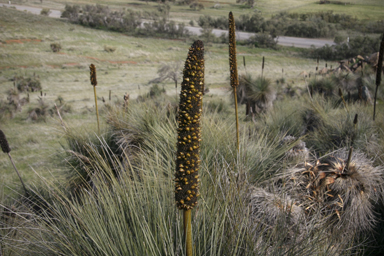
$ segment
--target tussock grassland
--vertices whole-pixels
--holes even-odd
[[[150,86],[146,83],[156,77],[157,68],[163,63],[178,61],[186,56],[184,50],[190,42],[145,38],[134,38],[111,32],[90,29],[46,17],[26,14],[7,8],[0,8],[1,40],[0,52],[1,56],[0,67],[0,92],[3,96],[2,100],[6,100],[6,94],[13,86],[13,76],[30,76],[34,74],[39,77],[45,95],[44,100],[47,104],[53,106],[54,101],[60,96],[74,109],[74,113],[67,116],[67,122],[92,129],[88,124],[93,122],[93,97],[92,88],[89,81],[89,63],[95,63],[98,73],[98,96],[108,100],[110,89],[112,93],[112,101],[122,100],[124,94],[129,93],[132,100],[140,94],[147,93]],[[62,136],[51,127],[58,123],[57,118],[47,118],[46,123],[32,123],[27,120],[27,106],[10,122],[1,123],[1,127],[5,130],[10,130],[8,136],[14,147],[21,148],[14,157],[19,159],[18,163],[24,175],[28,175],[30,166],[44,166],[59,146],[58,141]],[[310,71],[309,67],[315,68],[316,63],[312,60],[308,60],[297,57],[288,50],[280,52],[266,49],[254,49],[239,45],[238,50],[239,60],[245,55],[248,70],[254,70],[256,74],[261,73],[261,64],[262,56],[266,56],[265,73],[274,76],[280,76],[283,67],[287,81],[291,79],[298,83],[305,84],[303,79],[296,80],[300,72],[304,70]],[[229,76],[223,75],[228,68],[227,51],[226,45],[206,45],[206,87],[210,89],[212,93],[224,95],[228,93],[226,88],[229,82]],[[17,178],[13,178],[12,166],[2,159],[2,165],[5,169],[2,177],[6,180],[13,180],[17,183]],[[55,42],[60,43],[63,48],[57,53],[53,53],[50,48],[50,44]],[[30,93],[30,104],[37,105],[40,92]],[[173,82],[168,82],[163,85],[167,92],[174,95]],[[104,51],[104,45],[114,46],[117,50],[111,54]],[[33,161],[37,147],[40,151],[38,161]],[[243,69],[239,64],[239,71]]]
[[[177,139],[179,91],[175,92],[173,80],[153,86],[148,84],[163,64],[184,60],[193,39],[183,41],[131,37],[116,33],[81,27],[59,20],[25,14],[10,9],[0,8],[0,88],[1,102],[15,107],[13,118],[1,117],[0,129],[6,134],[14,159],[28,190],[27,196],[23,196],[22,188],[5,154],[0,155],[0,251],[5,255],[185,255],[181,214],[174,203],[176,143],[195,139],[193,132]],[[371,255],[383,249],[382,215],[384,198],[383,149],[383,94],[379,92],[376,122],[371,120],[373,107],[367,95],[373,85],[373,69],[366,67],[364,76],[343,73],[329,77],[314,74],[316,66],[324,67],[326,62],[300,58],[298,50],[289,48],[274,50],[237,46],[239,74],[243,77],[241,88],[247,95],[238,94],[240,123],[239,151],[237,147],[234,106],[229,83],[228,49],[227,45],[208,43],[204,45],[205,83],[201,119],[200,167],[198,180],[200,197],[192,213],[193,255]],[[42,92],[17,93],[13,88],[19,77],[33,77],[41,80]],[[96,66],[98,102],[101,116],[101,132],[98,136],[89,66],[92,62]],[[51,43],[61,44],[61,50],[54,54],[50,47]],[[19,107],[14,103],[17,98],[26,98],[27,103]],[[62,121],[55,113],[54,103],[61,109]],[[346,107],[337,94],[339,88],[345,96]],[[261,85],[261,60],[266,57]],[[112,52],[105,52],[105,45],[117,49]],[[186,113],[180,112],[186,122],[191,119]],[[184,91],[185,107],[190,100]],[[357,113],[359,118],[355,124],[353,118]],[[246,60],[246,68],[242,64],[243,55]],[[302,71],[312,75],[310,79]]]

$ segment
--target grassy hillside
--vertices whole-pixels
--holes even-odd
[[[12,87],[14,76],[38,76],[42,84],[45,101],[51,108],[60,95],[75,111],[66,118],[76,123],[79,118],[85,118],[93,123],[93,94],[89,79],[89,64],[93,62],[97,66],[99,84],[97,88],[99,97],[108,98],[111,90],[113,101],[121,99],[126,92],[134,98],[149,91],[148,82],[156,77],[158,68],[165,63],[178,62],[185,57],[184,49],[188,47],[191,39],[186,42],[174,40],[129,37],[118,33],[95,30],[40,16],[24,14],[12,9],[0,8],[0,38],[1,42],[0,53],[2,57],[0,62],[1,82],[0,92],[5,95]],[[2,123],[3,130],[8,128],[15,147],[21,149],[14,153],[20,160],[20,168],[28,170],[30,165],[34,166],[34,148],[40,147],[50,153],[59,146],[56,141],[60,136],[52,128],[41,129],[46,125],[41,123],[35,124],[28,121],[28,109],[37,105],[40,92],[30,94],[31,106],[24,107],[21,113],[17,113],[14,121]],[[240,46],[238,50],[239,60],[245,57],[248,70],[252,70],[254,75],[261,73],[261,58],[266,55],[265,74],[274,79],[284,76],[288,84],[301,87],[306,83],[299,75],[304,71],[308,73],[313,72],[316,66],[315,61],[300,58],[288,48],[278,51]],[[207,46],[206,63],[207,70],[206,79],[207,86],[213,94],[228,94],[228,76],[224,75],[228,68],[227,49],[225,45],[212,44]],[[310,1],[290,1],[288,4],[293,12],[315,3]],[[111,8],[121,6],[132,5],[124,1],[107,1]],[[278,2],[260,1],[256,4],[266,10]],[[62,8],[65,3],[44,1],[43,6]],[[49,46],[53,43],[59,43],[63,47],[59,53],[53,53]],[[169,94],[174,94],[173,83],[167,81],[163,86]],[[218,11],[228,14],[226,8],[217,10],[206,8],[200,15],[206,12],[212,14]],[[7,166],[6,177],[13,176],[12,167],[5,161],[2,165]],[[50,154],[41,153],[39,163],[45,163]],[[141,6],[155,9],[157,4],[140,2]],[[366,5],[367,9],[371,5],[382,6],[380,1],[371,1]],[[48,126],[55,124],[58,120],[47,118]],[[105,46],[117,49],[111,53],[103,50]],[[22,3],[40,6],[39,2],[28,1]],[[17,122],[19,129],[9,129],[14,126],[13,122]],[[86,3],[105,3],[101,1],[87,1]],[[171,12],[175,8],[185,8],[172,5]],[[324,67],[325,63],[320,61],[319,67]],[[279,3],[282,9],[286,8],[283,3]],[[319,5],[326,8],[332,5]],[[20,131],[25,135],[21,139]],[[250,11],[241,9],[242,12]],[[240,65],[240,70],[244,70]]]
[[[336,14],[345,14],[353,16],[359,19],[374,20],[380,20],[384,19],[383,11],[384,7],[383,1],[377,0],[370,0],[366,1],[360,0],[350,0],[330,1],[337,4],[319,4],[319,0],[274,0],[270,1],[266,0],[256,0],[254,8],[250,8],[234,0],[230,1],[219,1],[207,0],[205,1],[198,1],[206,8],[200,11],[194,11],[187,5],[180,5],[171,3],[170,17],[175,20],[187,22],[191,20],[197,20],[200,15],[210,15],[215,17],[220,16],[227,16],[229,11],[233,11],[236,16],[243,14],[251,14],[258,10],[266,17],[285,11],[303,13],[307,12],[332,11]],[[44,0],[43,2],[30,0],[15,0],[11,3],[40,7],[44,7],[54,9],[63,10],[66,4],[98,4],[107,5],[113,9],[118,9],[125,8],[135,10],[153,11],[160,5],[152,1],[141,1],[107,0],[103,1],[97,0],[91,0],[77,1],[73,0],[63,1],[58,1]],[[6,3],[9,1],[0,0],[0,2]]]
[[[45,103],[52,108],[59,96],[75,110],[66,117],[77,126],[79,118],[87,120],[81,123],[86,124],[94,120],[94,105],[92,88],[89,81],[89,64],[94,63],[97,68],[99,86],[97,88],[99,99],[108,99],[110,90],[112,94],[112,101],[122,100],[124,94],[129,93],[132,99],[149,91],[148,82],[156,77],[158,68],[163,64],[177,62],[183,59],[191,39],[184,41],[129,37],[118,33],[96,30],[41,16],[25,14],[12,9],[0,8],[1,43],[0,52],[2,57],[0,62],[1,82],[0,92],[5,100],[6,94],[13,86],[12,79],[16,76],[38,76],[42,85]],[[30,93],[30,106],[23,107],[21,113],[17,113],[15,119],[1,124],[2,129],[12,130],[9,135],[15,147],[22,149],[14,152],[16,158],[20,159],[20,168],[29,174],[29,165],[35,166],[34,149],[38,147],[52,153],[56,151],[59,145],[57,139],[61,137],[51,126],[57,123],[56,119],[48,118],[46,123],[33,124],[29,121],[27,111],[33,106],[37,106],[40,92]],[[317,64],[314,60],[304,59],[296,56],[295,51],[288,48],[278,51],[238,46],[239,64],[245,56],[248,71],[252,70],[254,75],[260,74],[262,57],[266,56],[264,75],[275,80],[284,76],[286,83],[301,87],[306,83],[299,74],[304,71],[308,73],[313,72]],[[227,46],[219,44],[208,44],[206,48],[206,86],[214,94],[228,95],[228,76],[224,75],[228,69]],[[12,167],[3,159],[3,166],[6,166],[5,179],[13,175]],[[173,83],[169,81],[162,85],[170,95],[174,95]],[[51,154],[41,153],[37,162],[43,166]],[[62,47],[61,52],[55,53],[49,48],[51,43],[59,43]],[[105,45],[116,49],[112,54],[103,50]],[[15,121],[18,125],[19,129],[12,129]],[[319,67],[324,67],[325,63],[320,61]],[[27,142],[33,137],[32,143]],[[245,68],[240,66],[243,73]],[[44,4],[51,3],[44,0]],[[25,136],[18,136],[22,132]]]

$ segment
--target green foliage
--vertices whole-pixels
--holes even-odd
[[[34,92],[41,91],[42,89],[41,83],[39,77],[33,76],[24,77],[22,76],[15,76],[13,79],[17,88],[19,92]]]
[[[365,36],[359,36],[350,38],[349,42],[343,42],[334,46],[327,45],[320,48],[316,48],[314,47],[309,50],[306,54],[310,57],[315,58],[319,57],[326,60],[339,60],[356,57],[357,55],[366,56],[378,51],[381,38],[379,40],[377,37]]]
[[[195,2],[191,4],[190,7],[192,9],[195,11],[200,11],[204,9],[204,5],[200,3]]]
[[[278,41],[269,34],[270,33],[259,33],[254,36],[251,36],[247,41],[247,43],[254,46],[258,48],[263,48],[278,49],[278,44],[277,46]]]
[[[268,111],[273,105],[273,102],[276,98],[276,93],[275,89],[272,84],[270,79],[260,76],[255,79],[254,80],[250,74],[247,74],[240,76],[238,89],[237,90],[237,99],[240,104],[246,104],[247,108],[246,114],[257,113],[257,114]]]
[[[173,21],[169,21],[168,18],[171,6],[168,4],[160,4],[157,9],[157,11],[149,12],[144,12],[129,10],[114,11],[110,10],[108,6],[102,5],[87,5],[83,6],[73,5],[74,6],[66,5],[65,10],[62,15],[62,17],[67,18],[74,23],[99,29],[103,29],[133,34],[143,35],[160,36],[168,38],[176,38],[188,36],[188,32],[183,23],[177,24]],[[152,21],[143,23],[142,21],[144,19],[149,19]],[[142,22],[145,28],[139,28]]]
[[[131,10],[125,11],[111,11],[108,6],[100,5],[87,5],[83,6],[75,5],[66,5],[65,10],[62,14],[62,18],[68,18],[72,22],[85,26],[102,29],[105,28],[109,30],[117,31],[122,32],[131,32],[135,30],[141,24],[140,13]]]
[[[189,35],[188,31],[183,23],[176,24],[176,22],[172,21],[168,21],[167,17],[161,16],[151,16],[152,22],[150,23],[144,23],[144,29],[142,29],[138,32],[141,34],[153,36],[156,35],[161,36],[167,38],[173,38],[188,37]]]
[[[165,89],[164,88],[160,88],[157,84],[155,84],[150,88],[149,95],[151,98],[159,96],[162,94],[166,93]]]
[[[49,16],[49,15],[51,12],[49,8],[43,8],[40,13],[40,15]]]
[[[313,20],[315,21],[303,22],[295,22],[287,26],[286,26],[284,35],[289,36],[301,37],[312,38],[327,37],[331,37],[335,34],[336,30],[333,26],[328,25],[325,21]]]
[[[52,43],[51,42],[50,47],[53,52],[59,52],[61,49],[62,48],[60,43]]]
[[[310,80],[308,85],[309,89],[312,94],[317,93],[321,95],[326,98],[331,98],[332,96],[337,95],[338,89],[338,85],[334,83],[334,81],[329,78],[323,78],[319,77],[321,78],[314,78]]]

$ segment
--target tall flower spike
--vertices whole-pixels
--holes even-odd
[[[4,133],[1,129],[0,132],[0,144],[3,152],[7,154],[9,154],[8,155],[13,166],[21,182],[25,192],[25,195],[28,196],[28,192],[23,181],[19,172],[11,156],[10,152],[11,150],[9,146],[8,142]]]
[[[8,152],[9,154],[11,150],[10,148],[7,140],[5,135],[1,129],[0,132],[0,144],[3,152],[7,154]]]
[[[90,70],[90,79],[92,86],[93,84],[94,92],[95,104],[97,120],[98,128],[98,132],[100,135],[100,128],[99,115],[97,103],[96,84],[97,86],[96,72],[96,68],[94,64],[92,64],[89,66]]]
[[[237,87],[239,83],[238,80],[237,60],[236,57],[236,44],[235,25],[235,21],[232,12],[230,12],[229,15],[229,54],[230,74],[231,86],[233,87]]]
[[[96,72],[96,68],[94,64],[92,64],[89,66],[90,70],[90,77],[91,83],[94,87],[95,86],[97,85]]]
[[[379,53],[379,54],[377,70],[376,79],[376,85],[378,86],[381,82],[382,65],[383,60],[384,48],[384,33],[382,39],[380,46]]]
[[[176,204],[179,209],[189,210],[193,208],[197,203],[199,180],[198,172],[200,160],[199,159],[201,135],[200,120],[202,109],[202,91],[204,84],[204,49],[203,42],[199,40],[194,42],[189,51],[183,72],[183,81],[181,85],[180,100],[178,116],[178,131],[177,154],[175,180],[175,194]]]
[[[235,25],[235,21],[232,12],[230,12],[229,15],[229,55],[230,75],[231,85],[233,89],[234,99],[235,105],[236,127],[236,133],[237,151],[239,152],[240,147],[239,144],[239,127],[238,114],[237,93],[237,88],[239,84],[238,77],[237,65],[236,54],[236,46]]]

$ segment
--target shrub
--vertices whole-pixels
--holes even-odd
[[[207,43],[210,42],[216,42],[217,38],[216,38],[215,34],[212,33],[212,31],[213,29],[209,27],[204,27],[200,30],[201,32],[200,39]]]
[[[70,5],[66,4],[65,6],[65,10],[62,12],[61,17],[62,18],[68,18],[70,21],[75,22],[79,17],[80,10],[80,6],[78,5]]]
[[[196,11],[200,11],[204,9],[204,5],[200,3],[195,3],[197,2],[193,3],[190,5],[190,8],[194,10],[194,11],[198,10]]]
[[[39,78],[35,76],[29,77],[24,77],[20,76],[14,78],[15,84],[19,92],[32,92],[41,91],[42,89],[41,83]]]
[[[313,38],[326,37],[333,36],[336,30],[333,26],[329,25],[324,21],[323,21],[315,20],[317,21],[301,22],[296,22],[287,26],[285,31],[285,35],[288,36],[302,37]]]
[[[61,49],[61,44],[59,43],[54,43],[50,44],[50,47],[53,52],[59,52]]]
[[[49,8],[43,8],[40,13],[40,15],[49,16],[49,15],[51,12]]]
[[[255,79],[254,80],[250,74],[247,74],[240,76],[238,89],[237,90],[237,99],[240,104],[246,104],[246,116],[252,113],[259,114],[268,111],[273,105],[273,103],[276,98],[276,92],[272,85],[271,80],[260,76]]]
[[[317,93],[326,98],[329,98],[337,94],[338,90],[338,85],[332,80],[328,78],[314,78],[309,81],[309,82],[308,86],[312,94]]]
[[[368,36],[359,36],[350,38],[349,42],[345,42],[332,46],[327,45],[320,48],[313,47],[304,53],[308,56],[314,58],[320,57],[321,59],[330,60],[341,60],[355,57],[358,55],[364,56],[368,55],[368,56],[375,52],[379,49],[379,45],[381,38],[374,37]]]
[[[273,38],[269,33],[263,32],[264,33],[259,33],[254,36],[251,36],[247,41],[247,43],[254,46],[258,48],[266,48],[277,49],[278,47],[277,43],[279,42]]]
[[[159,96],[162,94],[165,94],[166,92],[164,88],[161,89],[157,84],[154,84],[150,89],[149,94],[148,94],[151,98]]]
[[[109,53],[111,53],[115,51],[117,49],[115,47],[104,45],[104,51],[105,51]]]

